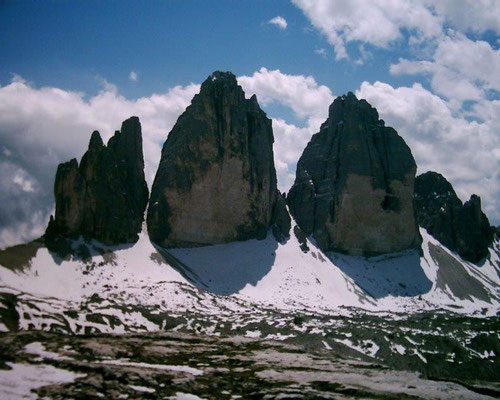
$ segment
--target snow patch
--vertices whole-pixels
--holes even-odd
[[[134,385],[129,384],[128,386],[134,390],[139,392],[150,393],[154,393],[156,390],[152,388],[142,386]]]
[[[68,360],[73,360],[73,358],[65,356],[62,356],[56,353],[52,352],[46,351],[43,345],[39,342],[33,342],[27,345],[26,345],[24,349],[26,353],[30,354],[34,354],[40,356],[40,359],[47,359],[63,361]]]
[[[125,359],[118,359],[116,360],[105,360],[99,361],[99,363],[108,365],[112,365],[133,367],[149,369],[164,370],[187,373],[195,376],[200,375],[204,375],[202,370],[186,366],[173,365],[157,364],[152,364],[140,362],[132,362]]]
[[[44,386],[56,384],[62,384],[74,382],[75,380],[87,376],[84,374],[79,374],[69,371],[61,369],[48,365],[35,365],[16,363],[6,363],[12,370],[0,370],[0,398],[5,399],[36,399],[40,398],[35,394],[30,391]]]

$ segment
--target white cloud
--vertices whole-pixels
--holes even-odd
[[[177,86],[164,93],[132,100],[127,99],[119,94],[115,86],[103,81],[104,90],[85,101],[83,94],[50,87],[36,88],[17,76],[10,84],[0,88],[0,140],[3,146],[0,158],[2,174],[0,178],[0,202],[2,206],[0,217],[0,247],[33,238],[32,234],[42,234],[49,214],[53,208],[53,181],[58,163],[82,156],[88,144],[91,132],[98,129],[106,141],[120,125],[123,120],[133,115],[139,116],[142,126],[147,180],[151,184],[159,160],[162,146],[168,133],[179,116],[199,89],[199,85]],[[31,217],[36,212],[37,218]]]
[[[325,58],[327,57],[327,53],[326,49],[322,48],[317,48],[319,49],[315,49],[314,52],[319,55]]]
[[[328,87],[318,84],[312,76],[292,75],[283,73],[279,70],[270,70],[262,68],[251,76],[244,76],[238,77],[238,81],[245,91],[247,95],[256,94],[261,107],[275,102],[290,108],[297,118],[304,120],[306,126],[300,127],[286,122],[280,118],[270,115],[273,120],[273,130],[275,139],[274,150],[279,187],[281,191],[288,191],[295,178],[296,164],[311,136],[318,131],[321,124],[326,120],[328,113],[328,108],[334,98],[331,91]]]
[[[336,59],[348,58],[346,43],[353,41],[360,41],[376,46],[386,48],[394,41],[403,38],[403,30],[409,30],[415,37],[430,38],[440,34],[442,22],[440,17],[432,13],[430,9],[420,2],[411,0],[376,0],[372,1],[360,0],[292,0],[294,4],[302,10],[313,26],[323,34],[334,48],[336,55]]]
[[[465,100],[479,100],[485,96],[485,91],[491,89],[500,91],[500,50],[493,49],[490,44],[484,41],[473,41],[459,33],[451,32],[450,36],[446,36],[438,45],[431,61],[411,61],[401,58],[398,63],[391,65],[390,72],[395,75],[408,74],[431,74],[431,85],[433,90],[446,98],[461,102]]]
[[[324,120],[326,118],[328,106],[333,100],[333,96],[329,88],[318,84],[312,76],[295,75],[291,75],[283,73],[279,70],[269,70],[263,67],[258,71],[254,72],[253,76],[242,76],[238,77],[238,81],[247,94],[255,93],[261,105],[266,105],[273,102],[278,102],[292,109],[297,116],[302,119],[319,118]]]
[[[134,82],[136,82],[138,80],[138,76],[137,72],[133,71],[131,71],[129,75],[129,79]]]
[[[453,28],[468,32],[475,32],[480,33],[490,29],[494,31],[500,31],[500,2],[497,0],[438,0],[426,0],[424,3],[430,8],[434,10],[437,14],[442,16]]]
[[[447,102],[427,90],[417,83],[410,87],[394,88],[386,83],[376,82],[372,84],[363,82],[356,96],[364,98],[374,106],[389,125],[393,126],[409,145],[417,162],[419,174],[429,170],[440,172],[451,182],[462,200],[467,200],[472,193],[480,195],[483,201],[483,208],[492,221],[500,221],[500,211],[497,206],[500,199],[500,135],[498,135],[498,116],[492,119],[500,110],[500,101],[489,102],[485,101],[478,106],[486,119],[483,123],[469,121],[462,116],[455,116]]]
[[[276,16],[268,21],[268,23],[274,25],[278,27],[282,30],[284,30],[287,28],[288,24],[285,18],[284,18],[280,16]]]
[[[395,41],[404,39],[407,32],[410,44],[419,44],[425,40],[442,38],[445,26],[465,32],[481,33],[489,30],[500,31],[500,2],[496,0],[439,0],[349,0],[291,0],[295,5],[299,7],[315,28],[326,37],[329,42],[334,48],[336,55],[336,59],[348,58],[346,46],[349,42],[357,41],[383,48],[387,48]]]

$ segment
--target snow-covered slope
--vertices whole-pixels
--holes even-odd
[[[335,253],[323,254],[312,241],[308,242],[309,251],[303,252],[294,234],[283,244],[277,243],[271,235],[266,239],[189,249],[166,250],[154,247],[144,232],[135,245],[110,248],[95,242],[85,244],[82,240],[75,242],[74,247],[88,246],[91,256],[87,259],[62,260],[42,246],[23,268],[14,270],[0,266],[0,330],[31,327],[48,329],[54,324],[75,332],[105,325],[112,331],[161,329],[165,321],[154,317],[164,312],[174,317],[180,313],[195,312],[200,314],[233,316],[237,312],[277,309],[282,310],[298,310],[317,313],[344,313],[353,308],[358,308],[371,312],[416,312],[433,309],[441,309],[477,315],[496,315],[500,308],[500,260],[497,242],[482,266],[465,262],[441,245],[423,230],[423,254],[411,251],[367,259]],[[102,317],[88,317],[97,313]]]

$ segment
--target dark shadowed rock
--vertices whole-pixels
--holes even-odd
[[[294,228],[294,234],[298,241],[300,245],[301,250],[305,253],[309,252],[309,247],[307,243],[307,236],[305,232],[297,225],[295,225]]]
[[[274,236],[277,241],[281,242],[285,241],[290,234],[291,224],[291,219],[287,209],[286,201],[284,197],[281,193],[277,192],[277,199],[274,207],[272,220],[273,220],[272,230]]]
[[[393,128],[385,127],[376,110],[364,100],[359,100],[350,93],[346,96],[337,97],[329,109],[329,116],[318,133],[314,135],[304,151],[297,165],[296,180],[287,197],[288,205],[300,228],[307,234],[312,234],[322,250],[335,250],[358,255],[380,254],[418,247],[421,242],[413,206],[413,196],[416,165],[409,147]]]
[[[63,237],[75,237],[79,235],[95,239],[107,244],[135,242],[140,231],[148,198],[148,191],[144,175],[141,126],[138,117],[132,117],[122,123],[121,131],[117,131],[105,146],[98,131],[92,133],[87,152],[83,156],[79,166],[76,159],[60,164],[57,170],[54,189],[56,205],[55,218],[51,218],[45,236],[48,241]]]
[[[277,195],[276,178],[273,155],[273,135],[271,121],[260,108],[255,96],[245,100],[245,95],[232,73],[215,72],[202,84],[200,92],[193,99],[191,104],[179,118],[164,144],[160,164],[153,184],[147,219],[149,236],[152,240],[167,247],[189,247],[265,237],[271,225]]]
[[[476,262],[487,256],[489,247],[493,240],[493,231],[486,216],[481,210],[481,201],[478,196],[472,195],[469,201],[463,204],[456,194],[452,186],[443,176],[438,173],[430,171],[417,177],[415,184],[415,206],[419,225],[423,227],[434,237],[444,245],[457,253],[465,259],[472,262]]]

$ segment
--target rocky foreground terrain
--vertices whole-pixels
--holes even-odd
[[[499,343],[498,332],[500,327],[498,319],[479,319],[435,313],[393,317],[357,313],[347,316],[319,316],[300,314],[263,315],[242,315],[231,320],[208,320],[195,315],[167,319],[165,330],[153,333],[67,335],[39,332],[26,332],[0,335],[0,393],[3,398],[106,399],[238,399],[288,398],[321,399],[363,398],[382,399],[454,398],[475,399],[498,397],[500,393],[498,362]]]

